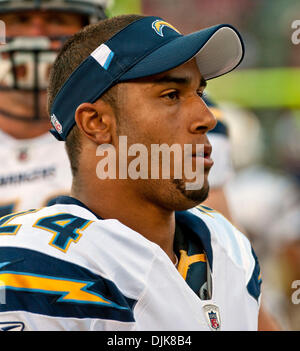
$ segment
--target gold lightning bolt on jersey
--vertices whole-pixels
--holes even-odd
[[[64,196],[56,199],[55,204],[43,208],[8,215],[0,219],[0,326],[4,330],[111,330],[115,331],[152,330],[190,330],[257,330],[261,278],[257,259],[247,238],[234,227],[220,214],[204,206],[176,213],[176,230],[174,248],[179,258],[178,266],[174,265],[164,251],[157,245],[115,219],[103,219],[97,216],[83,204],[74,198]]]

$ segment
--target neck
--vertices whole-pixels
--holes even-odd
[[[122,223],[144,236],[144,237],[160,246],[166,253],[175,265],[176,259],[173,249],[173,245],[175,229],[175,215],[174,211],[164,209],[145,200],[138,192],[134,192],[130,187],[126,185],[126,181],[122,180],[108,180],[102,181],[98,180],[99,184],[102,183],[97,189],[94,182],[80,182],[80,186],[73,183],[72,195],[83,203],[95,213],[105,219],[109,219],[113,218],[118,220]]]

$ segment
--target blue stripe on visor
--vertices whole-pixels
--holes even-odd
[[[111,52],[108,57],[103,67],[106,71],[107,70],[111,62],[114,55],[114,54],[115,53]]]

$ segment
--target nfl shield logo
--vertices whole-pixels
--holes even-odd
[[[215,305],[206,305],[202,307],[205,313],[208,324],[211,330],[217,331],[220,330],[221,325],[220,324],[220,319],[219,308]]]
[[[218,330],[220,327],[218,320],[217,315],[216,313],[211,311],[211,312],[208,313],[208,314],[210,320],[211,328],[215,329],[213,330]]]

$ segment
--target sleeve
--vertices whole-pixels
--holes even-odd
[[[40,252],[18,247],[0,247],[0,330],[46,330],[50,331],[91,330],[133,330],[135,326],[133,307],[136,301],[126,297],[122,293],[112,281],[82,266],[47,255]]]

